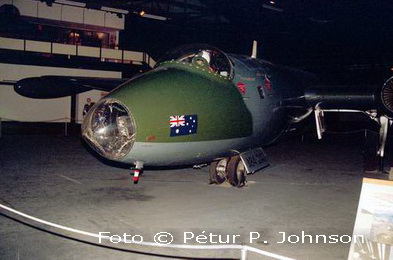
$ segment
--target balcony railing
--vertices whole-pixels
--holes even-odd
[[[155,65],[155,61],[146,53],[127,50],[112,49],[96,47],[92,47],[79,45],[74,45],[50,42],[39,41],[31,40],[0,37],[0,49],[15,50],[34,52],[49,54],[56,54],[72,56],[99,58],[101,61],[123,63],[136,64],[140,65],[144,63],[152,67]]]

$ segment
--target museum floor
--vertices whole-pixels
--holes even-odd
[[[266,148],[270,166],[248,177],[248,187],[237,189],[226,185],[208,185],[208,167],[194,169],[146,170],[138,185],[133,185],[127,169],[108,166],[91,155],[78,136],[65,137],[60,134],[42,135],[4,135],[0,140],[0,203],[30,215],[65,226],[94,233],[103,232],[137,235],[150,243],[158,232],[170,232],[174,237],[174,243],[183,245],[185,234],[239,235],[235,243],[249,245],[270,252],[297,259],[347,259],[350,244],[342,243],[280,243],[284,234],[301,236],[302,232],[311,235],[352,235],[363,175],[363,133],[349,135],[328,135],[325,140],[319,141],[306,137],[303,143],[300,137],[295,137]],[[163,259],[153,255],[138,254],[105,248],[64,238],[20,223],[4,216],[0,216],[0,259]],[[191,257],[207,257],[236,258],[240,257],[239,251],[211,250],[189,251],[185,249],[169,250],[124,245],[129,249],[151,253]],[[259,238],[250,242],[250,234],[260,234]],[[187,244],[198,244],[194,238],[187,240]],[[248,259],[262,259],[250,253]],[[387,153],[393,150],[388,147]]]

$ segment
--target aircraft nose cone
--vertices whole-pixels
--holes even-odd
[[[112,98],[108,98],[100,101],[92,107],[86,116],[82,125],[82,136],[89,144],[92,147],[100,154],[106,158],[114,160],[120,159],[129,153],[135,141],[136,128],[134,119],[128,108],[118,100]]]

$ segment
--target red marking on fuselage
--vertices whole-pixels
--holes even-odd
[[[237,87],[240,93],[243,95],[246,93],[246,85],[242,82],[238,82],[237,85]]]
[[[266,77],[265,76],[264,84],[267,90],[271,90],[272,89],[272,85],[270,80]]]

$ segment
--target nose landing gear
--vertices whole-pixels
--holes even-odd
[[[220,184],[224,182],[228,178],[227,169],[229,158],[224,158],[218,161],[215,161],[211,163],[209,172],[210,174],[210,184]]]
[[[135,165],[135,168],[132,168],[133,172],[133,180],[134,184],[138,184],[139,180],[139,176],[143,169],[143,162],[137,161]]]
[[[212,162],[210,166],[210,184],[221,184],[227,180],[232,186],[237,187],[242,187],[246,185],[246,169],[239,155],[228,158],[224,158],[218,161]]]
[[[239,155],[235,155],[237,156],[232,157],[228,165],[228,180],[231,185],[235,187],[242,187],[246,185],[246,169],[244,164]]]

